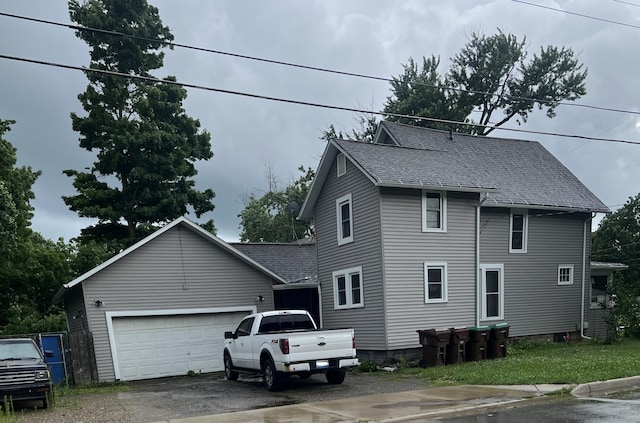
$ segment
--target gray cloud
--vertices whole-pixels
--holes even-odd
[[[400,74],[407,59],[440,54],[444,70],[472,31],[494,32],[497,27],[528,39],[530,55],[547,44],[571,47],[589,69],[588,94],[579,102],[634,111],[640,84],[634,72],[640,65],[629,41],[638,38],[639,30],[506,1],[405,2],[327,0],[262,2],[250,0],[230,2],[151,0],[179,43],[291,62],[386,77]],[[216,210],[202,219],[214,218],[222,239],[237,241],[242,200],[248,193],[266,190],[264,171],[268,163],[283,186],[298,175],[298,165],[316,167],[324,145],[318,138],[330,123],[347,131],[355,125],[354,113],[273,102],[191,89],[184,108],[212,134],[213,159],[198,164],[197,187],[214,189]],[[78,135],[71,130],[70,112],[83,113],[76,96],[86,88],[86,78],[79,72],[0,59],[0,118],[18,120],[7,138],[18,150],[19,163],[44,171],[34,188],[36,195],[33,228],[49,238],[71,238],[92,222],[69,211],[59,197],[74,194],[70,179],[61,174],[63,169],[90,166],[95,156],[79,148]],[[183,82],[231,90],[339,106],[381,109],[389,92],[388,83],[290,68],[178,48],[166,52],[165,65],[156,76],[174,75]],[[606,203],[615,208],[640,191],[640,146],[495,131],[496,136],[533,139],[541,142]],[[0,53],[81,66],[89,64],[87,47],[68,29],[0,17]],[[638,140],[637,115],[561,106],[555,119],[547,119],[542,112],[535,113],[523,129],[633,140]],[[615,2],[566,0],[555,4],[572,11],[622,22],[632,22],[640,8]],[[4,0],[1,11],[68,23],[67,2]]]

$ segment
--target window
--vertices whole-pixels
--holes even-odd
[[[346,157],[341,153],[337,155],[336,161],[337,173],[337,177],[345,176],[346,172]]]
[[[353,229],[352,206],[352,198],[350,193],[336,200],[337,226],[337,233],[338,245],[342,245],[348,243],[353,242]]]
[[[503,291],[504,287],[503,272],[503,264],[489,264],[480,266],[482,274],[482,320],[498,320],[503,319],[504,297]]]
[[[333,272],[334,300],[334,305],[335,309],[355,308],[364,306],[363,297],[362,267],[355,267],[349,269]]]
[[[446,232],[446,192],[432,192],[424,191],[422,199],[422,224],[423,232]]]
[[[425,303],[440,302],[447,302],[447,263],[424,263],[425,285]]]
[[[246,336],[250,335],[254,320],[253,316],[250,318],[244,319],[239,325],[236,331],[237,336]]]
[[[527,251],[528,213],[527,212],[517,211],[512,211],[510,221],[510,236],[509,253],[526,253]]]
[[[611,275],[591,275],[591,308],[595,308],[612,307],[611,297],[606,293],[607,285],[611,280]]]
[[[558,265],[558,285],[569,285],[573,284],[574,270],[574,265]]]

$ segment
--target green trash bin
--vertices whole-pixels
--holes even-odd
[[[487,352],[488,358],[502,358],[506,357],[507,353],[507,343],[510,325],[507,323],[497,323],[499,324],[490,325],[490,331],[488,345],[488,350]]]
[[[490,331],[490,326],[472,326],[468,328],[469,332],[469,340],[466,344],[466,361],[477,361],[487,359],[487,347]]]
[[[451,334],[449,330],[442,330],[431,329],[427,330],[417,330],[422,348],[423,357],[420,363],[421,367],[434,367],[446,364],[447,347],[450,341]]]

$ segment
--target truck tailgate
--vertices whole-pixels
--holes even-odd
[[[353,329],[337,329],[335,330],[328,330],[293,333],[288,334],[289,341],[290,353],[288,358],[292,362],[345,357],[352,357],[356,354],[353,345]]]

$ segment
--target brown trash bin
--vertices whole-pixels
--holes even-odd
[[[490,326],[472,326],[468,328],[469,330],[469,340],[466,344],[466,361],[479,361],[487,358],[487,347],[490,331]]]
[[[434,367],[446,364],[446,355],[447,347],[450,341],[451,334],[449,330],[442,330],[431,329],[427,330],[417,330],[422,348],[423,357],[420,363],[421,367]]]
[[[507,354],[507,343],[510,325],[506,323],[500,323],[498,324],[490,325],[490,332],[487,351],[487,356],[492,359],[497,358],[504,358]]]
[[[446,364],[456,364],[466,362],[466,344],[469,338],[469,328],[450,328],[450,342],[447,348],[446,357]]]

